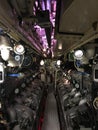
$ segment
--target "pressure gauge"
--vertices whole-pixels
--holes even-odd
[[[23,45],[15,45],[14,47],[14,51],[15,53],[20,55],[24,54],[25,51]]]
[[[21,58],[20,55],[16,55],[15,58],[16,61],[20,61]]]

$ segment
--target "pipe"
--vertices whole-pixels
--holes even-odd
[[[30,16],[32,16],[33,12],[33,8],[35,0],[26,0],[25,5],[26,3],[27,9],[28,11]]]
[[[16,0],[11,0],[11,4],[16,10],[19,16],[21,16],[21,13]]]
[[[41,51],[41,47],[40,49],[39,47],[34,41],[32,37],[31,38],[27,32],[24,32],[26,31],[19,27],[18,28],[18,29],[22,34],[24,34],[25,37],[36,47],[38,51]]]

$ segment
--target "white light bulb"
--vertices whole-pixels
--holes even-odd
[[[75,60],[76,59],[81,59],[83,56],[83,51],[81,50],[76,50],[74,53]]]
[[[44,60],[41,60],[40,63],[41,66],[45,65],[44,64]]]
[[[60,67],[61,62],[59,59],[57,62],[58,67],[59,65]]]
[[[62,50],[62,43],[59,43],[58,48],[60,50]]]

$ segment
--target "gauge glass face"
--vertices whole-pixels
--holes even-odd
[[[16,47],[14,48],[16,53],[19,54],[23,54],[24,52],[24,47],[21,45],[16,45],[18,46],[14,46]]]
[[[15,58],[16,61],[20,61],[21,57],[18,55],[16,55]]]

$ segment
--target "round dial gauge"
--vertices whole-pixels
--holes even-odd
[[[24,49],[23,45],[16,45],[14,48],[15,53],[20,55],[24,54]]]

